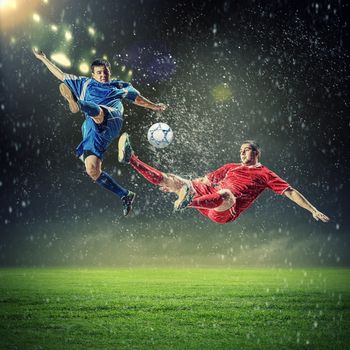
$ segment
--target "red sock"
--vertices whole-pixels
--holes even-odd
[[[158,184],[163,180],[163,176],[162,172],[144,163],[140,160],[133,153],[130,159],[130,164],[146,179],[150,182],[156,185],[160,185]]]
[[[190,207],[199,208],[213,209],[218,207],[219,206],[223,203],[223,199],[221,195],[218,193],[212,193],[214,194],[204,195],[196,198],[192,200],[191,204],[189,205]]]

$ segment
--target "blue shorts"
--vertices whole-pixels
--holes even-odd
[[[101,106],[105,111],[105,118],[102,124],[96,124],[91,117],[87,116],[82,126],[82,131],[83,139],[76,149],[76,155],[79,157],[85,153],[97,155],[95,156],[102,160],[105,152],[113,140],[119,136],[122,126],[123,122],[123,118],[121,112],[117,109]]]

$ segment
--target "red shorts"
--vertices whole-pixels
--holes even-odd
[[[229,222],[233,221],[238,217],[235,213],[235,208],[234,206],[229,209],[221,212],[219,212],[213,209],[202,209],[196,208],[199,212],[213,221],[220,224],[225,224]],[[194,199],[204,195],[212,194],[213,193],[217,193],[217,189],[213,187],[209,186],[197,181],[192,181],[191,183],[193,187],[196,192]]]

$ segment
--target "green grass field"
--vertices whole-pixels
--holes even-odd
[[[144,269],[0,269],[0,349],[343,349],[350,349],[350,269],[342,269]]]

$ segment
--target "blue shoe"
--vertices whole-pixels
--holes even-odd
[[[177,210],[182,210],[186,208],[192,201],[194,196],[194,194],[191,190],[191,187],[186,184],[180,189],[178,198],[175,202],[174,205],[174,209]]]
[[[127,133],[123,133],[120,137],[119,139],[118,146],[118,158],[119,162],[127,164],[130,162],[130,159],[133,152],[129,139],[129,137]]]
[[[130,191],[128,191],[128,194],[120,199],[122,199],[123,210],[123,214],[125,217],[129,215],[129,214],[132,209],[132,205],[135,199],[136,195],[134,192]]]
[[[77,113],[80,109],[75,97],[69,87],[67,86],[63,83],[62,82],[59,86],[59,89],[61,94],[67,101],[69,105],[69,108],[72,113]]]

